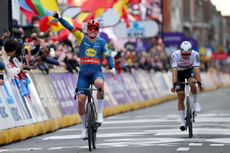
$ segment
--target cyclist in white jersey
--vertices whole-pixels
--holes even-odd
[[[180,119],[180,128],[183,132],[185,129],[185,110],[184,101],[185,97],[184,88],[184,84],[180,84],[179,82],[184,82],[185,78],[187,78],[190,83],[195,82],[197,82],[199,87],[200,91],[203,90],[202,83],[201,85],[200,67],[199,69],[200,64],[199,53],[193,50],[192,51],[192,46],[190,42],[188,41],[183,41],[180,46],[180,49],[173,52],[171,57],[172,63],[171,62],[172,72],[172,80],[173,86],[171,90],[173,92],[177,92],[178,96],[178,108]],[[197,97],[198,97],[197,93],[198,91],[196,85],[197,84],[190,84],[191,91],[193,95],[194,111],[196,112],[200,112],[201,108]]]

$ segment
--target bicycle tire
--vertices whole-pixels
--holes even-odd
[[[92,118],[92,130],[93,128],[92,135],[92,143],[93,149],[96,149],[96,140],[97,128],[96,121],[97,115],[96,108],[93,97],[90,98],[92,98],[92,102],[90,106],[91,106]]]
[[[187,112],[186,119],[186,125],[188,128],[189,139],[190,138],[192,138],[193,134],[192,119],[192,115],[190,102],[190,98],[188,97],[186,97]]]
[[[90,105],[92,104],[88,103],[87,104],[87,110],[86,108],[87,112],[86,110],[87,114],[86,112],[87,118],[87,129],[88,139],[88,143],[89,151],[92,151],[92,131],[93,133],[92,124],[92,115],[91,106]]]

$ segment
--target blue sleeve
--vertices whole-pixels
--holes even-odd
[[[111,51],[109,50],[107,45],[105,41],[103,39],[102,41],[102,47],[103,45],[102,49],[105,56],[108,62],[109,66],[110,70],[111,69],[115,67],[114,64],[113,60],[111,56]]]
[[[61,18],[59,20],[62,25],[71,32],[74,30],[74,27],[68,23],[65,19]]]
[[[108,62],[110,70],[111,69],[115,67],[113,61],[112,57],[111,56],[109,56],[107,57],[106,58]]]

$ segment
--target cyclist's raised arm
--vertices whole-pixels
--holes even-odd
[[[67,29],[76,37],[78,45],[80,45],[84,37],[84,33],[83,33],[76,28],[75,28],[64,19],[65,18],[60,17],[57,11],[54,11],[53,13],[53,17],[58,19],[61,24]]]

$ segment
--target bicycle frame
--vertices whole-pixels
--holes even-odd
[[[94,149],[96,149],[96,135],[97,129],[100,125],[96,122],[97,118],[97,113],[95,104],[93,96],[93,90],[99,90],[97,89],[93,89],[93,86],[94,85],[90,84],[90,88],[86,90],[88,90],[87,98],[86,111],[86,118],[87,120],[86,125],[88,136],[88,141],[89,151],[91,151],[93,146]]]

